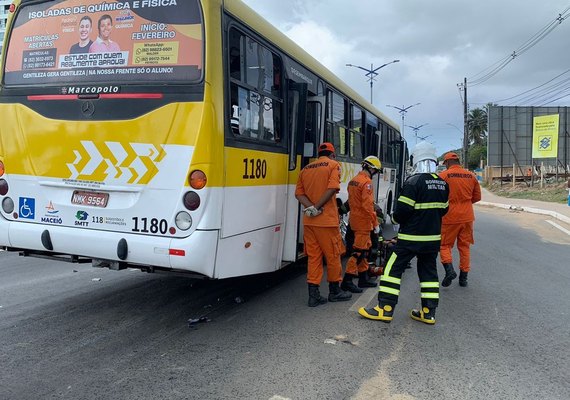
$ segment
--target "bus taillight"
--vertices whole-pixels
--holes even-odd
[[[207,182],[207,178],[205,173],[203,171],[199,170],[195,170],[190,173],[189,180],[189,182],[190,186],[194,189],[199,190],[205,187]]]
[[[189,213],[185,212],[186,211],[181,211],[176,215],[175,219],[175,223],[177,227],[181,230],[185,231],[189,229],[192,225],[192,219]],[[176,232],[170,232],[174,234]]]
[[[9,197],[7,197],[2,200],[2,208],[5,213],[9,214],[13,212],[14,210],[14,201]]]
[[[0,179],[0,195],[4,196],[5,195],[8,193],[9,187],[7,181],[3,179]]]
[[[4,175],[5,171],[4,163],[1,160],[0,162],[0,177]]]
[[[200,205],[200,199],[199,195],[195,192],[190,191],[185,194],[183,199],[183,203],[186,208],[191,211],[193,211],[197,209]]]

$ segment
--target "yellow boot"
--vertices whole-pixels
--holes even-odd
[[[368,319],[381,321],[388,323],[392,321],[393,315],[394,307],[390,305],[385,305],[381,307],[378,305],[373,308],[367,308],[361,307],[358,312],[362,316]]]
[[[410,315],[412,319],[428,324],[432,325],[436,323],[435,316],[435,308],[431,309],[423,306],[421,310],[411,310]]]

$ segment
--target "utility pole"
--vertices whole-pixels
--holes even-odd
[[[463,103],[464,107],[464,130],[462,158],[463,160],[463,165],[466,169],[468,167],[468,163],[467,159],[468,155],[468,114],[467,91],[467,79],[465,76],[463,85],[464,95]]]

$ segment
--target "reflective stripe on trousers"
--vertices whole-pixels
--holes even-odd
[[[420,282],[421,302],[423,307],[433,308],[437,308],[439,297],[439,285],[436,262],[437,252],[425,253],[416,253],[400,246],[396,245],[395,249],[387,263],[383,275],[381,276],[378,296],[379,304],[384,305],[388,304],[393,305],[397,304],[399,298],[402,275],[408,263],[415,257],[417,257],[417,271]]]

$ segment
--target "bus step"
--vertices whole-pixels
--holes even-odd
[[[31,257],[47,259],[73,263],[90,263],[92,259],[74,255],[46,252],[40,251],[26,250],[22,250],[24,251],[19,251],[19,255],[25,257]]]

